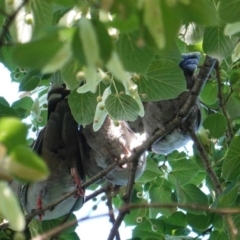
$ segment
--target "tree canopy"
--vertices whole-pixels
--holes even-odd
[[[158,138],[167,134],[180,123],[179,116],[187,116],[198,96],[202,107],[202,126],[197,134],[189,130],[193,143],[192,152],[176,150],[165,156],[148,152],[147,166],[142,176],[135,182],[130,179],[128,185],[121,188],[104,183],[94,183],[112,169],[105,169],[99,175],[87,180],[82,186],[94,192],[86,200],[90,200],[105,192],[110,219],[114,224],[108,239],[119,239],[118,228],[122,221],[128,226],[135,226],[131,238],[144,240],[153,239],[200,239],[206,235],[211,239],[239,239],[240,219],[239,197],[240,153],[240,139],[239,135],[240,121],[240,71],[238,67],[240,55],[239,37],[240,33],[240,0],[6,0],[0,2],[0,62],[6,66],[11,73],[11,81],[19,83],[20,98],[10,105],[2,95],[0,99],[0,219],[6,219],[10,222],[0,224],[0,239],[13,239],[16,230],[21,233],[32,216],[24,218],[16,199],[10,191],[7,182],[13,179],[28,181],[37,181],[45,179],[50,172],[40,157],[29,148],[33,140],[28,137],[27,131],[36,132],[47,124],[47,93],[50,83],[64,83],[71,92],[68,100],[72,114],[77,122],[84,127],[92,122],[95,132],[101,127],[106,117],[110,116],[115,121],[133,121],[139,116],[144,116],[143,102],[167,100],[175,98],[186,89],[185,78],[179,66],[183,53],[200,52],[201,58],[199,68],[196,73],[197,85],[177,116],[162,129],[136,149],[136,152],[127,160],[131,161],[144,151]],[[40,222],[32,220],[24,232],[26,239],[32,238],[61,224],[63,231],[58,233],[58,239],[81,239],[74,231],[77,224],[75,215],[71,215],[69,219],[64,218]],[[27,117],[31,122],[27,125],[21,122]],[[73,226],[69,228],[65,227],[73,220]],[[119,212],[112,212],[112,208],[119,209]],[[0,82],[4,86],[4,78]]]

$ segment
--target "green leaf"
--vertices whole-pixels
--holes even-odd
[[[0,97],[0,104],[5,106],[10,107],[10,105],[4,97]]]
[[[227,122],[224,116],[220,113],[215,113],[210,115],[204,120],[203,125],[204,128],[209,130],[210,132],[209,137],[212,138],[219,138],[223,136],[226,130],[227,124]]]
[[[209,239],[214,240],[228,240],[229,238],[227,234],[223,231],[219,232],[220,231],[212,231],[210,234]]]
[[[6,17],[2,14],[0,14],[0,27],[2,30],[2,26],[4,22],[5,18]],[[1,1],[0,4],[0,8],[4,13],[5,11],[5,1]]]
[[[139,82],[137,82],[139,95],[141,96],[146,95],[141,99],[144,101],[158,101],[162,100],[175,98],[181,93],[186,90],[186,83],[182,71],[176,63],[171,60],[166,59],[166,60],[161,59],[153,61],[153,62],[148,70],[146,76],[141,76]]]
[[[118,41],[116,43],[116,49],[120,58],[122,63],[123,63],[124,67],[127,71],[141,73],[145,73],[149,67],[152,61],[154,56],[154,52],[147,46],[137,46],[137,42],[139,37],[139,32],[133,32],[135,33],[125,34],[120,34]]]
[[[132,239],[140,239],[163,240],[164,238],[164,234],[163,236],[165,224],[163,220],[155,219],[150,219],[144,218],[141,220],[143,221],[136,225],[136,226],[133,231],[132,235]]]
[[[238,91],[234,91],[230,96],[229,98],[228,98],[229,94],[226,95],[227,99],[228,99],[226,105],[226,108],[227,112],[231,118],[231,119],[235,119],[240,117],[240,107],[239,109],[240,100]]]
[[[109,114],[113,119],[127,121],[133,121],[137,118],[139,111],[139,107],[137,103],[131,96],[124,94],[110,94],[107,98],[105,102],[105,107]]]
[[[203,231],[207,229],[211,223],[212,218],[211,215],[207,214],[207,215],[200,214],[202,215],[196,215],[189,213],[187,213],[187,222],[194,230]]]
[[[81,69],[82,67],[77,60],[73,59],[72,59],[67,63],[66,63],[64,67],[60,69],[64,83],[66,84],[69,89],[73,90],[79,87],[80,86],[80,82],[77,79],[77,74]]]
[[[74,56],[78,59],[80,63],[84,65],[99,64],[99,61],[107,62],[110,58],[112,52],[113,46],[112,40],[107,31],[106,27],[99,21],[95,20],[91,20],[81,19],[80,22],[80,26],[78,30],[74,35],[72,44],[73,52]],[[92,56],[94,51],[95,53],[96,56]],[[89,33],[89,36],[85,35]]]
[[[170,216],[169,216],[167,220],[166,218],[166,224],[179,227],[185,227],[187,226],[187,222],[186,215],[182,212],[178,211],[180,212],[175,212]]]
[[[156,0],[151,0],[153,1],[144,1],[144,8],[143,19],[144,23],[151,35],[154,40],[156,45],[159,49],[163,49],[164,48],[166,44],[165,31],[166,25],[164,25],[163,16],[162,14],[163,10],[161,6],[160,1]]]
[[[135,182],[140,183],[146,183],[153,180],[154,179],[160,174],[159,168],[157,162],[156,164],[153,160],[149,159],[148,159],[146,163],[146,167],[143,173],[140,178]]]
[[[186,184],[188,185],[180,186],[179,185],[178,191],[179,201],[180,203],[189,204],[195,204],[207,206],[208,204],[208,199],[206,195],[196,186],[192,184]],[[201,214],[205,212],[202,210],[187,209],[187,212],[190,213],[197,214]]]
[[[17,108],[22,108],[26,110],[31,111],[32,106],[33,102],[32,98],[30,97],[24,97],[12,103],[11,107],[16,109]]]
[[[238,39],[237,37],[231,37],[223,35],[223,28],[221,27],[206,27],[204,33],[203,44],[203,48],[204,52],[212,57],[216,58],[220,61],[227,58],[232,52],[237,43]]]
[[[240,0],[221,0],[219,3],[218,9],[219,15],[222,21],[224,21],[228,23],[236,22],[239,21],[240,10],[239,8]]]
[[[33,0],[31,4],[31,9],[33,12],[34,20],[33,37],[41,36],[42,33],[48,28],[52,25],[53,13],[52,4],[47,0]]]
[[[149,191],[149,196],[152,204],[153,203],[158,203],[162,204],[167,203],[171,203],[172,201],[172,191],[169,187],[166,180],[162,179],[162,184],[156,187],[152,187]],[[159,212],[165,216],[169,216],[177,209],[173,208],[150,208],[151,213],[154,218],[156,217]]]
[[[171,166],[172,170],[168,175],[169,181],[173,183],[175,185],[179,185],[177,184],[183,185],[187,184],[192,178],[196,176],[199,170],[199,168],[195,162],[193,161],[184,159],[184,160],[173,161],[169,162],[170,166]]]
[[[26,143],[27,129],[26,125],[22,123],[19,119],[15,118],[1,118],[0,121],[0,142],[7,146],[8,151],[10,151],[16,147],[17,145],[21,145]]]
[[[195,22],[201,25],[209,26],[213,26],[218,24],[218,18],[216,8],[211,5],[208,1],[204,0],[199,0],[197,1],[192,1],[188,4],[180,3],[175,10],[181,12],[183,17],[185,21],[190,22]],[[208,14],[205,13],[207,12]]]
[[[66,43],[66,37],[64,36],[73,33],[72,29],[62,29],[57,32],[55,29],[52,32],[45,36],[40,39],[34,40],[30,42],[23,44],[19,44],[15,45],[13,52],[13,59],[19,66],[34,69],[41,69],[48,66],[48,65],[57,55],[61,51],[65,49]],[[62,55],[59,60],[63,61],[67,61],[66,55],[63,59]]]
[[[38,235],[43,233],[42,226],[43,225],[39,222],[40,221],[36,219],[32,219],[30,223],[28,224],[28,228],[30,232],[32,238]]]
[[[236,184],[236,181],[234,181],[226,187],[221,195],[217,198],[216,203],[214,201],[214,205],[216,204],[217,207],[230,207],[235,206],[235,203],[237,199],[238,195],[239,183]]]
[[[113,48],[113,43],[111,37],[110,37],[106,28],[103,23],[95,19],[93,19],[92,22],[95,29],[96,34],[98,43],[99,45],[100,55],[101,59],[103,62],[107,62],[110,58]]]
[[[17,178],[21,180],[30,181],[39,181],[44,180],[48,177],[49,173],[49,172],[48,168],[45,162],[35,153],[29,148],[25,146],[21,145],[19,145],[13,149],[10,153],[9,158],[8,157],[6,161],[8,161],[6,169],[8,172]]]
[[[237,180],[239,177],[240,159],[240,136],[235,136],[232,141],[230,145],[229,149],[223,163],[222,170],[222,177],[226,180]]]
[[[40,78],[35,76],[31,76],[31,74],[26,74],[22,79],[19,86],[19,91],[31,91],[33,90],[37,87],[40,82]]]
[[[6,67],[11,71],[14,71],[17,67],[17,65],[16,65],[12,56],[13,48],[12,46],[2,46],[0,49],[0,62],[2,62],[5,66]],[[3,2],[2,0],[1,2]]]
[[[139,208],[140,209],[135,209],[131,210],[131,214],[126,215],[124,219],[124,222],[129,226],[135,226],[139,219],[139,218],[142,219],[146,216],[148,216],[148,211],[147,209]],[[139,191],[141,194],[142,192],[142,188],[138,189],[136,189],[136,184],[135,187],[133,190],[131,198],[131,204],[146,204],[147,202],[147,200],[141,197],[140,199],[138,196]],[[117,206],[118,208],[122,206],[122,199],[120,196],[120,201],[118,201],[118,205]]]
[[[138,28],[139,24],[139,19],[137,15],[138,14],[132,14],[127,18],[122,19],[121,17],[117,16],[114,17],[112,21],[107,22],[106,25],[117,29],[122,33],[130,33],[134,31]]]
[[[222,218],[222,216],[216,213],[217,214],[213,214],[213,219],[212,223],[215,230],[225,231],[224,230],[224,218]]]
[[[11,230],[12,229],[16,231],[23,231],[25,227],[25,219],[18,202],[14,194],[8,185],[8,183],[3,181],[0,181],[0,200],[1,198],[0,205],[0,212],[9,222]]]
[[[206,104],[208,105],[212,105],[216,103],[218,99],[217,96],[218,91],[217,87],[217,83],[214,81],[207,81],[202,91],[201,92],[200,97],[201,101],[202,101]]]
[[[240,23],[239,21],[237,22],[226,24],[224,31],[224,34],[228,36],[230,36],[236,34],[240,32]]]
[[[18,117],[18,115],[16,111],[12,108],[8,106],[6,106],[4,102],[3,105],[1,102],[0,105],[0,117]]]
[[[98,94],[94,94],[90,92],[85,93],[81,94],[77,93],[77,92],[75,89],[74,91],[70,93],[68,103],[69,101],[69,104],[70,108],[75,120],[83,126],[85,127],[87,125],[93,122],[95,112],[97,104],[97,103],[96,99]]]
[[[30,115],[33,103],[33,102],[32,98],[28,97],[24,97],[14,102],[11,107],[15,109],[18,114],[19,117],[21,118],[25,118],[29,116]]]

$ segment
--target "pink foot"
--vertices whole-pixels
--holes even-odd
[[[38,195],[37,202],[37,208],[38,210],[42,210],[42,200],[43,190],[40,190],[39,197]],[[42,221],[42,217],[44,216],[44,212],[43,212],[39,214],[39,221]]]
[[[76,174],[76,170],[75,168],[71,168],[71,174],[73,177],[76,184],[77,192],[74,196],[75,197],[77,197],[75,198],[82,196],[80,197],[84,197],[85,193],[85,191],[86,190],[82,189],[81,185],[82,185],[81,181],[77,173]]]

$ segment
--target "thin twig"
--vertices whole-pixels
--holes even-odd
[[[108,208],[108,212],[110,220],[110,221],[114,226],[115,222],[115,217],[113,208],[112,203],[112,193],[113,185],[109,183],[108,182],[106,195],[107,197],[107,203],[106,203]],[[116,234],[116,240],[121,240],[120,235],[118,229],[117,230],[115,236]]]
[[[11,25],[14,20],[16,16],[24,5],[28,3],[29,0],[24,0],[16,10],[16,11],[7,18],[4,25],[3,26],[2,31],[0,35],[0,49],[4,44],[4,42],[5,36],[9,30],[10,25]]]
[[[208,174],[212,182],[214,187],[218,197],[221,193],[222,192],[221,185],[217,176],[213,169],[212,170],[211,164],[205,151],[201,143],[197,137],[196,133],[191,129],[187,129],[189,134],[195,145],[201,157],[201,159],[206,171]]]
[[[209,208],[209,206],[206,206],[194,204],[190,204],[170,203],[155,203],[147,204],[149,203],[145,203],[143,204],[130,204],[126,206],[122,207],[115,211],[129,211],[134,209],[147,208],[163,208],[174,209],[177,207],[183,209],[188,209],[204,211],[211,213],[223,214],[224,215],[235,214],[240,213],[240,208]],[[89,217],[84,217],[77,220],[70,221],[47,232],[42,235],[37,236],[31,239],[34,240],[46,240],[51,237],[59,235],[62,232],[71,226],[75,225],[78,222],[80,222],[94,219],[99,218],[106,216],[108,216],[108,212],[107,214],[103,214]]]
[[[218,88],[218,96],[217,94],[219,101],[219,105],[224,116],[227,122],[227,130],[228,128],[227,135],[227,140],[228,144],[229,144],[234,135],[232,127],[231,122],[228,115],[226,110],[221,87],[222,86],[221,81],[220,72],[219,63],[218,60],[215,66],[216,72],[216,76]]]
[[[95,191],[89,195],[85,197],[85,199],[84,203],[85,203],[90,200],[96,197],[101,194],[106,192],[106,187],[103,187]]]
[[[127,186],[126,191],[123,197],[123,202],[124,200],[123,206],[128,206],[130,203],[132,192],[135,181],[135,175],[138,165],[138,159],[140,158],[134,158],[132,163],[131,172],[129,175],[129,178]],[[125,215],[129,213],[129,211],[127,208],[126,210],[120,211],[119,212],[118,216],[112,228],[108,237],[108,240],[113,240],[116,235],[117,237],[118,230],[125,216]]]
[[[229,237],[231,240],[235,240],[237,239],[238,231],[238,230],[235,225],[231,215],[229,214],[228,213],[225,217],[228,225],[229,231]]]

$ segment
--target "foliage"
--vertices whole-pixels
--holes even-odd
[[[5,171],[8,176],[26,180],[38,180],[47,176],[48,171],[37,156],[25,149],[27,128],[15,118],[24,119],[31,116],[31,130],[35,131],[45,125],[47,116],[46,105],[46,95],[50,82],[63,82],[72,90],[68,100],[75,119],[84,126],[94,121],[94,129],[98,130],[108,114],[115,120],[133,120],[144,114],[142,101],[156,101],[174,98],[186,89],[184,76],[178,64],[181,59],[181,53],[196,51],[201,52],[203,62],[205,54],[217,58],[219,62],[200,95],[202,106],[202,127],[198,135],[206,153],[211,167],[214,171],[223,190],[219,195],[202,161],[202,156],[193,144],[193,155],[183,152],[174,151],[166,157],[149,153],[145,172],[136,182],[132,195],[131,204],[172,204],[171,207],[154,207],[134,209],[123,219],[127,226],[134,226],[132,239],[190,239],[193,233],[199,238],[207,234],[213,239],[233,239],[233,229],[240,229],[239,220],[239,213],[231,214],[233,225],[229,226],[228,218],[223,218],[217,212],[218,208],[239,207],[239,156],[240,99],[239,95],[240,73],[238,68],[240,55],[238,39],[240,32],[239,24],[240,0],[107,0],[103,1],[61,0],[6,0],[0,2],[0,60],[11,72],[12,81],[19,83],[19,91],[24,92],[24,97],[17,99],[11,106],[4,98],[0,97],[0,145],[1,169],[5,160],[12,162]],[[14,169],[19,165],[31,173],[32,167],[35,172],[28,179]],[[78,239],[73,230],[62,233],[59,239]],[[112,199],[115,206],[120,208],[122,201],[122,190]],[[33,237],[36,233],[32,231],[38,229],[33,223],[29,228]],[[50,229],[49,225],[43,224],[41,232]],[[1,239],[8,239],[6,232],[1,231]],[[27,154],[32,161],[21,161]],[[196,208],[186,207],[195,203]],[[196,205],[206,206],[205,210]],[[54,220],[53,226],[60,224]],[[5,215],[0,205],[0,212]],[[33,175],[40,179],[32,179]],[[216,212],[207,210],[214,208]],[[10,221],[12,216],[6,215]]]

